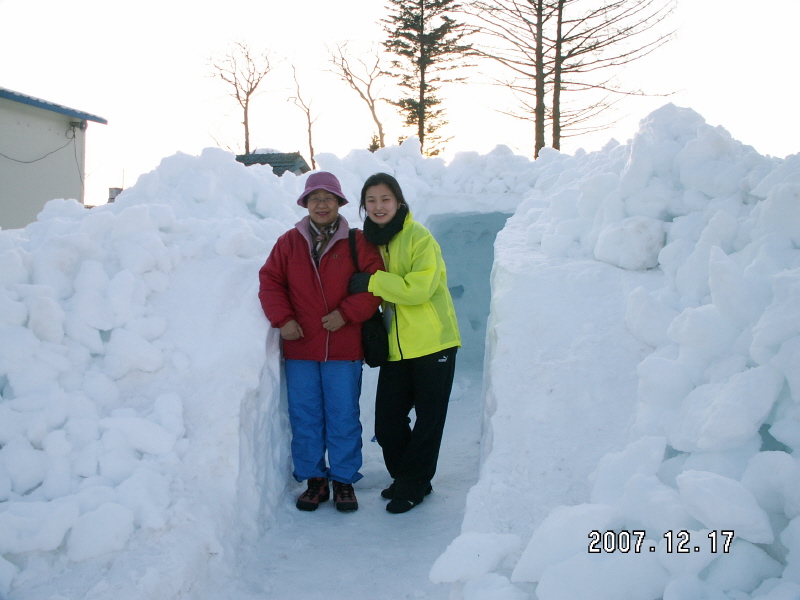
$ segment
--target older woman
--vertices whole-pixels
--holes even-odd
[[[348,294],[348,281],[355,272],[348,239],[349,225],[338,211],[347,201],[335,176],[327,172],[317,172],[307,178],[304,191],[297,201],[309,214],[278,239],[260,273],[260,298],[264,312],[273,327],[279,328],[282,337],[292,439],[291,446],[295,479],[308,482],[307,489],[297,500],[297,509],[311,511],[330,498],[329,479],[333,482],[335,507],[341,511],[357,510],[358,504],[352,485],[363,476],[359,473],[362,463],[359,400],[362,370],[361,324],[375,312],[381,300],[369,293]],[[371,273],[382,267],[381,258],[376,248],[357,231],[356,242],[359,263],[364,271]]]

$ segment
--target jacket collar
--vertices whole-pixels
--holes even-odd
[[[342,239],[347,239],[349,235],[349,224],[345,217],[341,213],[338,217],[339,221],[338,229],[331,238],[322,254],[322,256],[338,241]],[[310,232],[310,228],[311,224],[310,220],[310,216],[306,216],[294,225],[295,227],[308,243],[309,250],[311,249],[312,243]]]

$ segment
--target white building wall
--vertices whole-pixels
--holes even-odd
[[[37,215],[48,201],[57,198],[74,198],[83,204],[83,179],[85,159],[85,132],[78,127],[72,128],[69,123],[80,122],[77,118],[6,99],[0,97],[0,228],[5,229],[22,228],[35,220]]]

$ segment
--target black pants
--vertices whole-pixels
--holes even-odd
[[[376,396],[375,427],[376,438],[382,449],[387,470],[394,480],[396,497],[419,499],[435,474],[455,369],[456,348],[450,348],[436,353],[416,358],[390,362],[381,366]],[[409,415],[413,407],[416,413],[416,420],[412,430]]]

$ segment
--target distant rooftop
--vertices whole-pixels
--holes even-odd
[[[96,122],[102,124],[107,124],[107,120],[101,117],[44,100],[13,91],[6,88],[0,87],[0,98],[6,99],[40,108],[61,114],[78,119]]]
[[[284,172],[289,171],[297,175],[307,172],[311,170],[309,166],[299,152],[286,153],[274,152],[269,153],[254,153],[236,156],[236,160],[242,163],[246,166],[250,166],[254,164],[266,165],[267,164],[271,166],[274,174],[281,176]]]

